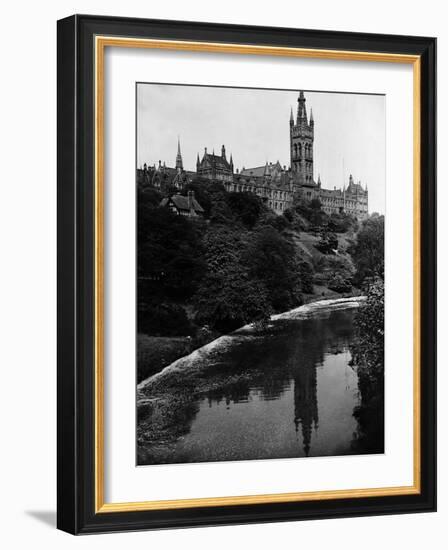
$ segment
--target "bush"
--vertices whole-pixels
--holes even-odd
[[[176,304],[168,303],[158,303],[154,302],[149,304],[140,304],[138,311],[138,332],[144,334],[155,336],[184,336],[192,334],[193,328],[189,320],[183,307]]]
[[[355,342],[351,347],[352,361],[357,370],[361,400],[359,406],[355,409],[354,414],[358,421],[358,434],[353,446],[355,451],[359,448],[373,452],[383,452],[384,448],[384,281],[378,277],[369,288],[366,301],[359,309],[355,319]]]
[[[338,246],[338,241],[337,237],[335,233],[330,231],[324,230],[321,234],[320,240],[315,246],[321,253],[326,254],[334,254],[335,250],[337,250]]]
[[[356,243],[351,247],[349,251],[352,256],[356,268],[355,283],[360,287],[367,278],[384,278],[384,216],[373,215],[363,222],[361,228],[358,233]]]
[[[314,273],[314,269],[311,263],[306,260],[299,260],[299,268],[301,287],[302,293],[312,294],[314,289],[313,285]]]
[[[315,284],[326,286],[337,292],[348,292],[351,290],[353,275],[355,270],[352,262],[349,256],[339,255],[335,255],[319,256],[314,259],[314,265],[316,272],[314,276],[314,280]]]
[[[250,229],[254,227],[263,212],[265,212],[266,208],[260,198],[252,193],[248,192],[229,192],[227,195],[227,203],[235,217],[245,226]]]
[[[339,274],[335,274],[328,280],[328,287],[329,289],[339,293],[343,293],[350,292],[352,288],[351,281],[345,278]]]
[[[356,339],[356,344],[353,346],[352,355],[354,363],[358,366],[358,375],[362,376],[371,388],[371,391],[376,390],[378,385],[383,384],[384,364],[384,282],[381,278],[377,278],[373,284],[369,287],[366,302],[359,309],[355,319]]]

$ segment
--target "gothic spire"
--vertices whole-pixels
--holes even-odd
[[[290,125],[293,126],[294,124],[293,109],[291,105],[290,118]]]
[[[307,119],[306,104],[305,106],[306,100],[303,91],[300,91],[300,92],[298,100],[297,123],[302,122],[308,123]]]
[[[314,124],[313,111],[311,107],[310,114],[310,125],[313,126],[314,126]]]
[[[181,170],[183,170],[183,164],[180,146],[180,139],[178,136],[178,145],[176,159],[176,169]]]

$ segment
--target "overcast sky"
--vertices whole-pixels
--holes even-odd
[[[167,166],[174,166],[177,149],[177,138],[180,137],[181,149],[185,170],[195,170],[197,153],[202,157],[205,148],[220,155],[222,144],[225,144],[228,158],[232,152],[235,169],[255,167],[279,160],[281,164],[289,167],[289,119],[291,106],[296,117],[298,91],[286,91],[150,84],[137,84],[137,165],[166,162]],[[369,188],[369,212],[385,212],[385,96],[372,95],[313,92],[305,90],[307,113],[313,108],[315,127],[314,156],[314,179],[320,174],[323,187],[332,189],[348,183],[349,174]]]

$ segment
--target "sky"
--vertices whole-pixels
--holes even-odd
[[[137,87],[137,165],[163,163],[174,168],[179,137],[185,169],[195,171],[197,154],[202,158],[205,149],[220,155],[222,144],[226,147],[227,159],[232,152],[235,169],[254,167],[277,161],[289,168],[289,122],[291,106],[296,117],[299,91],[232,88],[139,83]],[[315,122],[314,157],[314,179],[321,177],[322,187],[331,189],[348,184],[349,175],[369,189],[369,212],[385,213],[385,96],[377,95],[318,92],[304,89],[308,118],[312,107]]]

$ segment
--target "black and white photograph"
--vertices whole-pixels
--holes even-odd
[[[137,147],[137,465],[384,453],[384,224],[385,202],[385,96],[377,95],[137,83]]]

